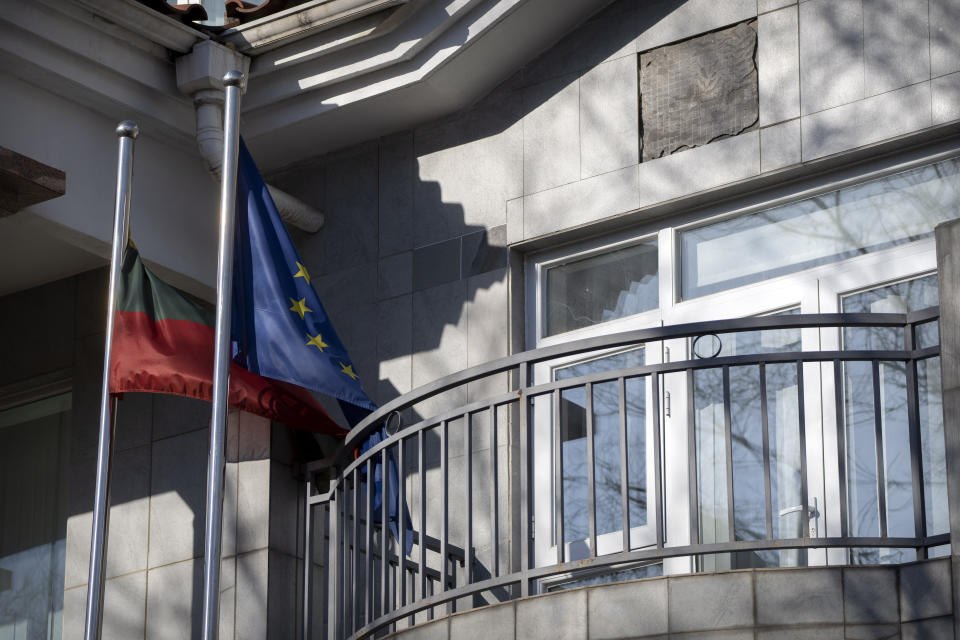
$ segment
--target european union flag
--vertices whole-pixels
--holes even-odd
[[[242,139],[239,145],[231,334],[234,346],[234,360],[249,371],[265,377],[288,382],[337,398],[351,428],[377,408],[364,391],[352,362],[311,284],[310,276],[285,228],[274,203]],[[392,456],[388,461],[390,500],[389,517],[391,529],[397,535],[398,474]],[[378,514],[382,499],[381,464],[377,462],[374,469],[374,508]],[[364,444],[364,451],[387,436],[382,429]],[[408,535],[407,554],[412,544],[412,535]],[[406,528],[410,532],[409,515],[405,514]]]

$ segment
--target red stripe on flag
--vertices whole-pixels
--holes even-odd
[[[211,401],[215,335],[212,327],[192,321],[172,319],[154,320],[144,312],[118,310],[115,314],[114,334],[109,383],[111,393],[140,392],[171,394]],[[259,376],[231,362],[229,396],[230,406],[275,420],[300,429],[343,437],[347,432],[333,420],[307,390],[291,384]]]

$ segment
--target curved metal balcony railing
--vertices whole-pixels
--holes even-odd
[[[695,570],[718,566],[702,559],[760,557],[787,564],[881,561],[887,550],[906,550],[906,558],[926,558],[929,549],[949,543],[949,534],[932,516],[941,488],[942,433],[928,423],[939,409],[939,367],[938,308],[904,314],[779,315],[661,327],[585,339],[520,353],[449,375],[391,401],[351,431],[337,457],[307,465],[302,637],[357,638],[371,636],[453,611],[542,592],[558,575],[567,579],[680,557],[693,557]],[[716,345],[741,340],[736,356],[709,348],[706,357],[625,367],[616,357],[582,375],[569,364],[641,347],[657,353],[664,344],[691,346],[705,337]],[[782,478],[783,435],[767,423],[775,401],[786,407],[793,435],[793,465]],[[647,454],[629,447],[628,422],[642,416]],[[686,385],[686,407],[665,407],[664,383]],[[687,431],[679,451],[666,452],[664,440],[672,438],[664,413]],[[777,502],[777,484],[793,477],[800,506]],[[767,387],[775,368],[791,379],[776,400]],[[360,445],[387,422],[392,434],[361,454]],[[734,424],[745,410],[758,418],[747,437]],[[756,393],[731,388],[731,379],[757,381]],[[671,482],[685,483],[683,504],[664,501],[675,492]],[[607,395],[602,428],[594,404],[601,388]],[[846,349],[809,350],[810,343],[846,344]],[[566,445],[576,440],[579,462],[570,465]],[[535,528],[534,514],[549,513],[549,524]],[[714,427],[704,426],[705,402],[715,418]],[[737,502],[747,482],[753,501]],[[709,390],[699,382],[707,376],[718,383]],[[742,464],[741,451],[751,451],[751,465]],[[597,447],[600,429],[606,430],[602,452]],[[811,507],[811,493],[826,497]],[[773,526],[791,517],[791,527]],[[811,451],[809,443],[831,443]],[[568,378],[554,374],[566,366]]]

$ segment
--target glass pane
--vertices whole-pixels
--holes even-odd
[[[936,357],[917,362],[921,452],[924,488],[924,504],[927,535],[935,535],[949,532],[944,433],[941,392],[940,357]]]
[[[681,280],[682,298],[687,299],[767,279],[930,236],[936,223],[955,218],[960,207],[960,160],[951,159],[767,210],[681,232]]]
[[[729,526],[726,481],[726,441],[725,434],[722,371],[718,368],[694,371],[694,400],[699,528],[701,543],[729,542]]]
[[[622,513],[619,402],[619,384],[615,381],[596,383],[592,387],[594,438],[594,468],[597,535],[621,531]],[[589,496],[586,436],[586,391],[583,386],[561,392],[561,431],[563,474],[564,534],[565,542],[584,541],[589,535]],[[628,492],[630,526],[646,525],[646,377],[625,379],[625,402],[627,414]],[[643,347],[554,369],[555,379],[568,379],[593,373],[644,365],[644,351]]]
[[[563,526],[564,542],[584,540],[589,536],[587,475],[586,418],[586,393],[584,387],[579,387],[561,391],[560,407],[561,433]]]
[[[546,272],[545,335],[552,335],[651,310],[658,307],[658,261],[656,240],[652,239],[636,245],[550,267]]]
[[[925,276],[845,296],[841,300],[841,308],[844,313],[905,313],[929,308],[938,304],[938,280],[936,274]],[[905,345],[902,329],[894,327],[859,327],[844,329],[843,341],[846,350],[902,350]],[[919,347],[938,345],[937,323],[927,323],[917,327],[916,337]]]
[[[846,431],[846,464],[848,480],[848,511],[850,532],[851,536],[878,536],[880,531],[878,510],[875,424],[872,368],[870,362],[849,362],[844,365],[844,419]]]
[[[736,540],[758,540],[766,537],[765,513],[765,494],[759,366],[754,366],[730,367],[731,438],[735,519],[734,532]]]
[[[0,412],[0,494],[6,497],[0,500],[0,637],[33,640],[61,637],[64,578],[64,562],[66,526],[65,495],[66,442],[71,416],[71,393],[61,395]]]
[[[799,407],[797,367],[792,363],[766,365],[767,414],[770,455],[771,502],[773,537],[783,539],[803,537],[802,514],[794,508],[802,505],[801,446],[799,430]],[[806,564],[806,550],[784,550],[778,555],[779,565],[771,563],[767,566],[796,566]]]

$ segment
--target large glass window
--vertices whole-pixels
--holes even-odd
[[[653,239],[621,249],[548,267],[546,273],[545,335],[552,335],[581,328],[654,309],[658,307],[658,270],[657,242]]]
[[[0,411],[0,639],[49,640],[61,637],[64,580],[66,456],[68,430],[71,418],[71,393],[67,393]]]
[[[745,215],[681,232],[681,297],[688,299],[764,280],[930,236],[937,223],[957,217],[960,206],[960,160],[950,159],[752,214]]]

